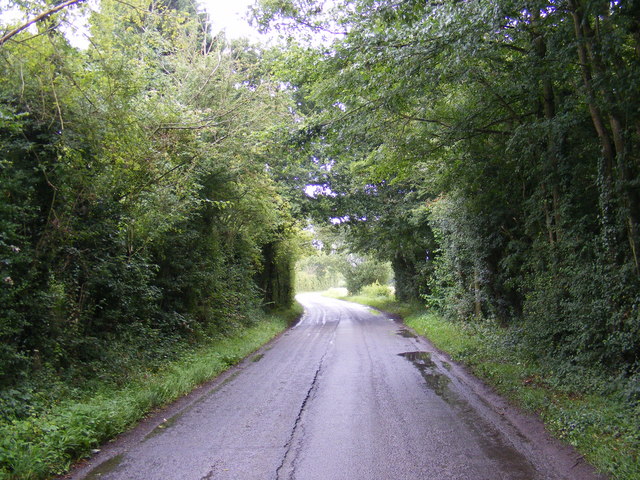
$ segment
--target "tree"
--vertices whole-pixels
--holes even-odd
[[[342,32],[330,41],[288,49],[280,69],[302,99],[298,104],[306,122],[300,130],[311,147],[303,155],[329,167],[325,182],[336,196],[326,195],[316,202],[319,208],[349,219],[353,242],[387,253],[390,240],[417,238],[417,264],[430,280],[419,291],[455,318],[496,317],[504,325],[524,321],[526,334],[535,350],[549,358],[601,364],[628,372],[637,362],[638,305],[637,242],[638,167],[633,153],[638,142],[637,101],[638,34],[634,3],[589,1],[547,2],[398,2],[361,0],[326,12],[318,2],[264,2],[262,22],[282,28],[326,28],[339,24]],[[393,197],[386,197],[381,211],[400,221],[394,224],[360,207],[374,205],[382,187],[402,192],[395,202],[413,197],[412,206],[395,211]],[[409,212],[416,212],[421,220],[412,226]],[[399,252],[412,251],[400,241]],[[435,231],[438,247],[429,237]]]
[[[144,351],[225,332],[252,322],[261,306],[287,306],[292,300],[292,261],[287,248],[296,241],[297,230],[286,201],[280,196],[268,168],[270,132],[291,121],[287,99],[259,64],[264,51],[245,42],[232,44],[208,34],[200,16],[178,4],[104,1],[90,19],[92,35],[88,50],[72,48],[54,25],[37,36],[18,32],[0,48],[2,60],[2,120],[0,138],[3,147],[0,222],[4,229],[0,241],[2,272],[1,372],[4,383],[15,384],[26,373],[42,370],[61,372],[74,371],[73,366],[103,363],[107,357],[138,349],[146,338],[158,338],[158,344],[140,347]],[[60,14],[51,12],[48,22]]]

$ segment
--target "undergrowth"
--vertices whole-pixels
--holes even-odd
[[[637,480],[640,476],[640,402],[637,397],[638,377],[622,378],[616,376],[610,377],[595,366],[591,370],[534,357],[524,346],[515,327],[505,328],[489,321],[452,322],[417,305],[401,304],[390,297],[334,296],[370,306],[403,316],[407,325],[430,340],[436,347],[448,353],[452,359],[469,367],[472,372],[494,388],[499,393],[524,410],[538,414],[552,433],[558,438],[574,446],[592,465],[615,480]]]
[[[66,472],[75,460],[87,455],[103,442],[128,429],[149,412],[178,398],[237,363],[285,329],[302,310],[298,307],[272,315],[248,328],[235,331],[227,336],[189,347],[184,345],[169,359],[158,361],[134,375],[129,373],[126,386],[110,380],[101,383],[95,379],[84,391],[79,387],[64,389],[55,383],[49,391],[43,389],[25,394],[14,402],[28,409],[27,414],[5,411],[0,421],[0,479],[35,480]]]

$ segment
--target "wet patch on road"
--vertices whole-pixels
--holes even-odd
[[[210,391],[207,395],[208,396],[218,391],[219,389],[228,384],[232,381],[237,377],[239,376],[240,372],[241,371],[237,371],[227,377],[220,385]]]
[[[417,335],[409,330],[403,328],[399,330],[395,333],[398,335],[405,338],[417,338]]]
[[[425,369],[435,368],[435,364],[431,358],[431,353],[427,352],[419,351],[413,352],[405,352],[398,355],[408,360],[416,366],[421,372]]]
[[[467,403],[458,397],[453,391],[449,389],[450,378],[438,371],[436,365],[431,358],[431,353],[420,351],[403,353],[399,355],[411,362],[419,371],[424,379],[428,387],[438,396],[448,404],[453,406],[462,407]]]
[[[124,454],[119,454],[103,462],[91,470],[83,480],[96,480],[102,478],[102,476],[108,474],[112,472],[123,462]]]
[[[186,409],[186,410],[175,415],[167,419],[164,419],[163,423],[162,423],[156,427],[144,437],[143,441],[148,440],[157,436],[167,429],[173,426],[177,421],[185,412],[191,409]]]
[[[540,478],[536,471],[524,455],[505,443],[503,437],[495,431],[491,430],[485,430],[483,431],[477,431],[479,443],[481,447],[487,456],[498,463],[509,474],[508,478],[514,480],[532,480]]]
[[[456,410],[458,418],[475,433],[475,440],[486,455],[498,464],[509,474],[509,478],[513,480],[531,480],[537,478],[535,470],[525,456],[506,443],[502,435],[474,409],[468,401],[450,388],[451,378],[439,370],[428,352],[417,351],[398,354],[411,362],[418,370],[429,388],[440,398]],[[451,370],[451,365],[443,361],[443,367],[447,370]]]

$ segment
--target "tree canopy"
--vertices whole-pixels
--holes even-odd
[[[638,240],[638,180],[640,43],[638,3],[591,0],[436,2],[365,0],[332,2],[332,9],[320,2],[263,1],[257,18],[264,27],[290,32],[306,29],[312,41],[295,42],[293,32],[280,60],[280,75],[296,92],[298,113],[305,118],[291,144],[303,147],[299,162],[309,164],[328,194],[318,196],[310,208],[317,216],[342,218],[339,228],[348,229],[354,249],[380,252],[392,260],[401,295],[423,299],[456,319],[494,318],[505,325],[523,325],[525,336],[541,355],[632,372],[637,369],[640,333]],[[334,32],[329,41],[317,41],[311,32]]]

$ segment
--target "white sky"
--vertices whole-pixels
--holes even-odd
[[[248,7],[254,4],[256,0],[201,0],[201,2],[210,16],[213,27],[214,33],[224,29],[228,38],[233,38],[246,37],[255,40],[259,40],[261,36],[256,29],[252,28],[245,19]]]
[[[213,27],[213,34],[217,33],[221,30],[225,30],[228,38],[233,39],[242,37],[246,37],[253,41],[258,41],[267,42],[269,35],[260,35],[255,28],[251,27],[246,19],[248,7],[256,2],[256,0],[198,0],[209,14]],[[5,25],[19,21],[21,16],[18,12],[7,9],[4,1],[0,0],[0,25]],[[86,47],[87,42],[81,38],[71,38],[72,42],[78,46],[82,47]],[[82,27],[78,37],[82,37],[84,33]],[[4,29],[0,28],[0,32]]]

